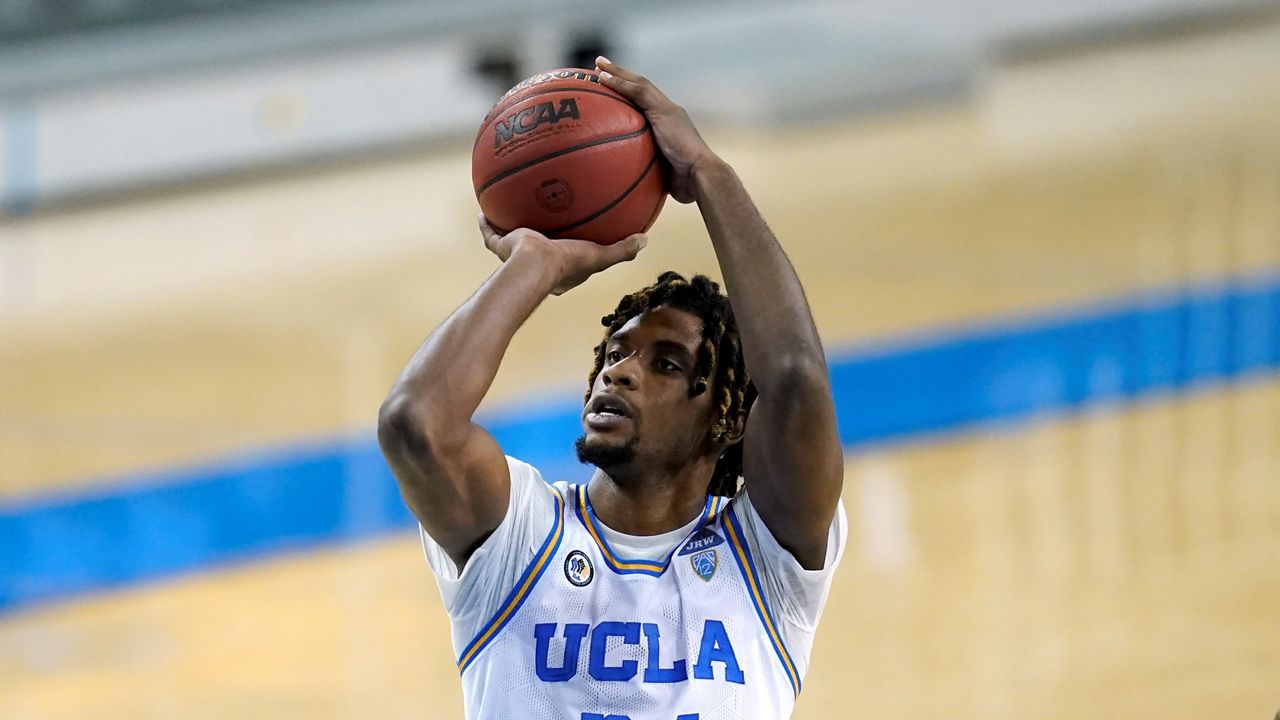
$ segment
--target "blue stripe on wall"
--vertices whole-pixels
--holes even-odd
[[[974,330],[943,339],[933,338],[843,356],[830,368],[843,441],[851,445],[922,432],[946,430],[976,422],[1021,417],[1032,413],[1077,406],[1086,402],[1116,402],[1155,392],[1180,390],[1196,383],[1217,381],[1253,372],[1272,371],[1280,364],[1280,277],[1250,279],[1231,286],[1203,286],[1104,308],[1027,319],[1015,324]]]
[[[6,119],[7,132],[0,136],[0,142],[4,143],[4,162],[0,169],[0,213],[15,217],[27,214],[34,204],[38,190],[38,155],[39,125],[36,109],[20,102],[9,109]]]
[[[1201,286],[1116,304],[908,340],[832,356],[831,375],[843,441],[850,447],[921,434],[959,429],[983,421],[1011,420],[1095,402],[1115,402],[1280,368],[1280,277],[1268,276],[1225,285]],[[47,498],[0,505],[0,611],[277,553],[375,536],[413,526],[371,434],[315,447],[248,457],[209,469],[181,471],[144,478],[91,497]],[[571,442],[579,433],[580,394],[486,422],[505,451],[541,467],[548,478],[583,477],[587,472],[572,458]]]

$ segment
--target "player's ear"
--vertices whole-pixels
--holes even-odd
[[[730,418],[727,430],[722,437],[722,441],[726,447],[739,443],[743,438],[747,416],[747,411],[743,410],[739,410],[734,418]]]

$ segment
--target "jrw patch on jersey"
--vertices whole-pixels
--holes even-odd
[[[679,550],[678,555],[687,555],[712,548],[725,542],[723,538],[712,529],[704,526],[698,529],[690,539]]]

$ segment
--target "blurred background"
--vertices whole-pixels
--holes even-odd
[[[860,2],[297,0],[0,0],[0,718],[460,718],[461,694],[438,593],[372,433],[378,404],[409,353],[496,268],[475,230],[469,142],[490,104],[518,79],[549,68],[589,64],[601,52],[647,75],[688,108],[714,147],[736,167],[797,266],[828,349],[847,464],[844,494],[852,528],[796,712],[796,718],[1270,718],[1280,707],[1280,2],[1224,0],[1008,0]],[[642,256],[545,305],[517,336],[483,413],[507,452],[536,463],[551,480],[585,478],[569,451],[601,314],[664,269],[719,274],[696,209],[668,203]]]

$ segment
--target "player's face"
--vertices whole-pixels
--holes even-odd
[[[578,444],[579,458],[607,470],[611,466],[636,461],[675,469],[707,450],[712,413],[712,392],[689,393],[697,378],[697,350],[702,341],[703,324],[698,315],[664,306],[647,311],[629,321],[606,342],[604,363],[581,415],[585,434]]]

